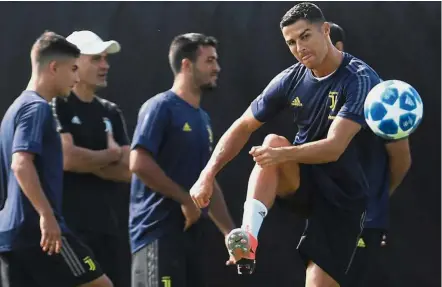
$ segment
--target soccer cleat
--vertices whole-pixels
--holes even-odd
[[[227,238],[227,247],[230,254],[235,258],[238,270],[238,274],[252,274],[254,271],[256,262],[255,258],[255,254],[258,243],[256,239],[248,232],[242,229],[238,228],[230,232]]]

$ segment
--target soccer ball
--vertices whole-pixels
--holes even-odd
[[[408,136],[416,130],[422,120],[423,114],[423,102],[417,91],[410,85],[402,81],[396,80],[389,80],[377,84],[367,95],[364,105],[364,113],[366,122],[372,131],[377,135],[385,139],[390,139],[397,140]]]

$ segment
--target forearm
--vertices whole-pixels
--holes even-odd
[[[68,150],[64,150],[64,169],[68,171],[76,172],[81,173],[88,173],[93,172],[110,164],[115,160],[111,153],[108,149],[100,150],[95,151],[80,147],[76,146],[71,146]]]
[[[129,169],[129,156],[130,152],[129,147],[122,147],[122,155],[121,159],[117,163],[113,163],[109,165],[95,171],[93,173],[98,176],[104,179],[109,180],[123,182],[131,182],[131,173]]]
[[[337,160],[341,154],[339,150],[335,146],[331,140],[327,139],[316,141],[300,145],[299,146],[281,147],[285,152],[287,161],[294,161],[299,163],[310,164],[320,164],[325,163],[332,162]]]
[[[220,139],[214,150],[210,159],[207,165],[204,169],[202,173],[207,174],[211,177],[215,178],[216,174],[229,162],[235,157],[236,157],[243,147],[245,146],[249,139],[251,134],[247,129],[241,126],[238,119],[224,134]]]
[[[169,198],[170,198],[179,203],[182,204],[189,202],[192,200],[188,192],[184,191],[182,187],[180,186],[167,176],[161,168],[155,163],[149,164],[149,168],[145,168],[138,171],[133,171],[137,176],[143,183],[154,191],[160,193]]]
[[[111,164],[103,168],[97,170],[93,172],[96,175],[103,179],[108,180],[120,182],[130,182],[131,180],[131,174],[128,168],[125,164],[120,161],[121,162]]]
[[[39,215],[53,214],[53,210],[47,198],[42,189],[38,175],[34,165],[31,161],[30,163],[20,165],[14,169],[14,174],[23,192]]]
[[[225,237],[233,228],[234,230],[235,226],[227,208],[227,206],[221,189],[218,183],[215,180],[214,192],[211,200],[209,212],[209,216],[214,223],[223,234]]]

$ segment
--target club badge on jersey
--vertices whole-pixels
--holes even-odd
[[[103,121],[105,125],[105,130],[106,134],[108,132],[113,133],[113,130],[111,121],[106,117],[105,118],[104,116]]]

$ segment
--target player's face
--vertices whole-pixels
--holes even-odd
[[[284,38],[291,52],[299,62],[300,62],[310,69],[314,69],[320,65],[324,59],[328,51],[327,41],[329,32],[329,25],[326,23],[322,24],[315,23],[311,23],[305,20],[299,20],[293,24],[283,28],[282,31]]]
[[[60,61],[56,61],[53,65],[54,77],[54,81],[57,91],[57,95],[62,96],[68,96],[74,86],[78,82],[77,65],[77,58],[69,58]]]
[[[217,81],[218,75],[220,71],[220,67],[218,63],[218,58],[217,53],[215,48],[211,46],[202,46],[200,48],[198,56],[193,66],[192,72],[195,83],[198,86],[203,90],[208,89],[214,89],[217,85]]]
[[[78,62],[79,74],[80,82],[96,88],[102,88],[107,86],[107,76],[110,66],[107,60],[107,53],[104,53],[96,55],[81,55]]]

